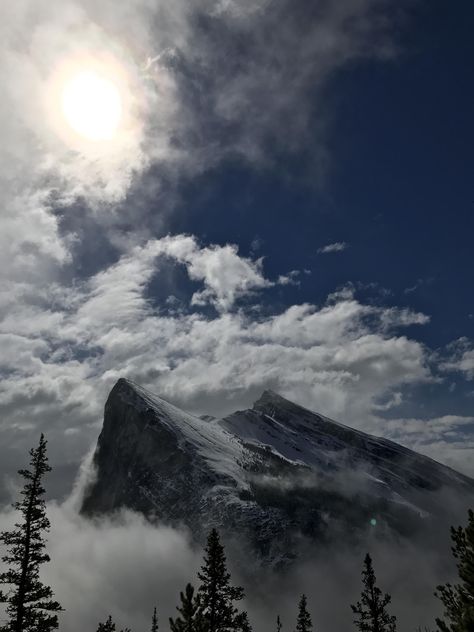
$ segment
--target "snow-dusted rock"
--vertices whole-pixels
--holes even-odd
[[[357,538],[377,522],[378,533],[407,535],[426,526],[427,522],[442,515],[445,509],[440,502],[440,491],[446,489],[457,495],[472,494],[474,487],[472,480],[428,458],[387,440],[371,436],[323,417],[266,390],[251,409],[237,412],[219,420],[209,416],[197,417],[183,411],[128,380],[120,379],[111,391],[105,406],[104,422],[94,459],[98,476],[85,495],[82,512],[89,515],[106,513],[125,507],[144,513],[150,520],[186,525],[200,542],[210,526],[216,526],[229,536],[244,536],[266,560],[275,563],[292,558],[302,541],[320,541],[340,537]]]

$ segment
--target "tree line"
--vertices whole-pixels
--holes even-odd
[[[0,603],[5,604],[5,620],[0,623],[0,632],[51,632],[59,627],[58,615],[63,609],[55,599],[52,589],[40,580],[40,565],[50,561],[45,538],[50,529],[44,497],[43,476],[52,469],[48,464],[46,439],[41,435],[38,447],[30,449],[30,469],[20,469],[19,473],[25,482],[18,501],[12,505],[20,515],[12,530],[0,533],[0,541],[7,551],[1,559],[6,567],[0,574],[0,585],[8,586],[6,590],[0,590]],[[238,608],[238,604],[244,597],[244,588],[233,585],[227,566],[225,552],[217,529],[212,529],[208,537],[202,566],[198,574],[199,585],[197,589],[189,582],[180,594],[176,617],[169,619],[169,632],[253,632],[247,612]],[[439,632],[474,632],[474,512],[469,510],[467,527],[451,527],[452,550],[458,569],[458,583],[438,586],[435,594],[444,606],[444,618],[435,621]],[[363,564],[361,598],[351,606],[355,629],[361,632],[397,632],[396,617],[389,612],[391,597],[378,587],[371,557],[367,554]],[[305,594],[299,600],[297,618],[291,632],[313,632],[313,624]],[[98,623],[97,632],[116,632],[116,625],[110,614],[105,621]],[[155,606],[151,619],[150,632],[159,632],[158,614]],[[282,632],[282,622],[278,614],[275,625],[276,632]],[[416,632],[431,632],[419,628]],[[127,628],[119,632],[132,632]]]

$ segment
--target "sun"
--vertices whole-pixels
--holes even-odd
[[[57,136],[67,147],[87,158],[94,160],[114,156],[141,134],[142,116],[144,100],[141,84],[134,65],[127,58],[104,51],[88,52],[65,56],[54,65],[44,87],[42,98],[46,121]]]
[[[123,114],[123,103],[119,87],[108,77],[92,69],[85,69],[76,72],[65,81],[61,91],[61,111],[65,121],[72,130],[83,139],[90,141],[102,141],[111,140],[115,137],[120,126]]]

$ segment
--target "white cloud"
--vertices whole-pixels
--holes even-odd
[[[218,309],[224,311],[231,307],[237,298],[244,296],[253,290],[269,287],[273,284],[264,278],[262,268],[262,259],[253,260],[239,256],[237,245],[213,246],[200,248],[195,238],[190,236],[178,235],[170,237],[166,237],[156,242],[154,248],[157,255],[166,255],[185,265],[190,279],[204,282],[204,289],[194,294],[191,301],[193,305],[203,305],[210,302]]]
[[[317,250],[318,254],[325,254],[339,252],[346,250],[349,246],[346,242],[334,242],[321,247]]]
[[[386,410],[401,403],[403,387],[436,380],[429,366],[430,353],[422,344],[395,332],[401,327],[428,322],[425,316],[407,310],[360,304],[352,295],[341,295],[322,307],[309,304],[293,305],[276,314],[263,317],[252,311],[231,310],[233,302],[245,293],[267,285],[259,262],[239,257],[235,246],[201,246],[190,236],[177,236],[151,241],[142,247],[135,247],[112,266],[79,285],[51,290],[44,303],[5,317],[0,326],[8,342],[1,362],[6,375],[1,385],[3,415],[10,428],[16,428],[15,441],[21,441],[18,429],[29,423],[50,430],[52,450],[73,461],[95,439],[107,391],[120,376],[127,376],[190,409],[218,414],[250,404],[264,388],[272,388],[304,405],[362,428],[375,428],[383,435],[385,422],[377,418],[381,400]],[[160,258],[165,255],[185,265],[190,277],[204,285],[199,295],[220,308],[214,318],[194,310],[167,308],[165,298],[161,306],[154,306],[147,298],[148,283],[160,271]]]
[[[474,429],[474,417],[470,416],[450,415],[440,417],[421,419],[422,418],[392,419],[386,420],[384,426],[386,436],[414,450],[427,455],[457,470],[474,477],[474,465],[470,456],[474,447],[473,433]]]
[[[450,357],[446,360],[441,365],[444,370],[462,373],[467,379],[472,380],[474,379],[474,347],[471,341],[466,338],[461,338],[451,344],[448,349]]]

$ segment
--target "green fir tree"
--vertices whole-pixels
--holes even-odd
[[[310,614],[307,607],[307,599],[304,593],[300,599],[299,604],[298,615],[297,619],[296,632],[310,632],[312,629],[312,622]]]
[[[457,567],[460,582],[454,585],[449,584],[438,586],[436,595],[440,598],[444,606],[444,616],[448,622],[438,619],[436,621],[438,627],[441,632],[474,632],[474,511],[468,510],[468,523],[466,527],[451,528],[452,550],[454,556],[457,561]]]
[[[5,531],[0,534],[0,540],[5,546],[8,552],[1,558],[8,568],[0,574],[0,585],[9,585],[7,592],[0,591],[0,603],[6,603],[7,623],[0,627],[0,632],[48,632],[58,627],[58,618],[56,613],[62,610],[60,604],[54,600],[52,589],[41,582],[39,573],[41,565],[51,560],[45,550],[45,534],[50,530],[50,523],[47,517],[44,498],[45,490],[42,483],[44,475],[50,471],[46,451],[47,442],[42,434],[37,448],[30,450],[30,469],[23,469],[18,471],[25,481],[21,494],[22,498],[12,506],[20,513],[21,518],[12,531]]]
[[[390,595],[386,594],[382,596],[382,592],[376,585],[376,579],[372,564],[371,556],[367,554],[364,561],[364,568],[362,572],[362,579],[364,587],[361,596],[361,600],[355,605],[351,605],[351,609],[358,618],[353,621],[360,632],[396,632],[396,617],[391,615],[387,611],[387,607],[391,601]]]
[[[240,600],[244,597],[243,588],[231,586],[231,575],[227,570],[225,553],[216,529],[212,529],[209,535],[205,552],[204,563],[198,575],[201,584],[198,592],[202,617],[203,632],[225,632],[238,629],[239,619],[237,619],[238,611],[233,603]]]

